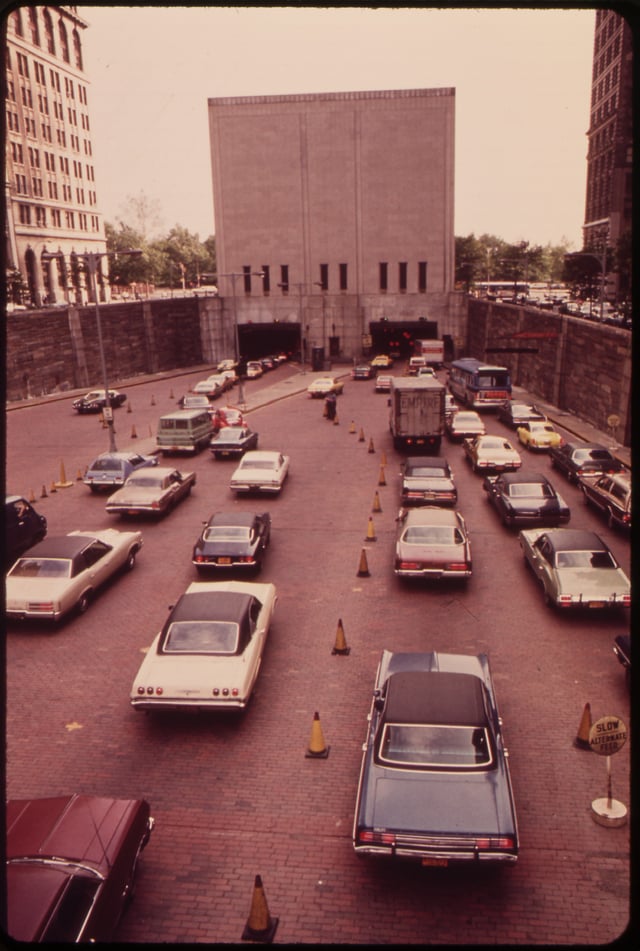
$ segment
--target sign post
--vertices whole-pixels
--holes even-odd
[[[628,731],[626,726],[620,718],[615,716],[605,716],[596,721],[592,726],[589,732],[589,745],[591,750],[607,757],[607,798],[600,798],[592,801],[592,816],[597,823],[609,827],[617,827],[625,824],[627,812],[626,805],[612,798],[611,756],[619,751],[627,740]]]

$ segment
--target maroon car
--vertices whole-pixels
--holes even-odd
[[[146,800],[123,800],[73,794],[54,798],[8,801],[6,805],[7,837],[6,841],[8,936],[22,942],[97,942],[111,939],[132,890],[138,859],[148,840],[154,824]]]

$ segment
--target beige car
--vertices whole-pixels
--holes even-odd
[[[604,513],[607,517],[609,526],[616,526],[627,529],[631,529],[631,475],[628,471],[602,475],[596,479],[580,479],[580,487],[584,494],[586,502]]]
[[[139,516],[146,514],[160,516],[170,511],[183,499],[189,495],[196,481],[196,474],[192,472],[183,473],[168,467],[157,467],[152,469],[143,469],[131,475],[126,481],[123,487],[114,493],[109,499],[106,505],[107,514]]]

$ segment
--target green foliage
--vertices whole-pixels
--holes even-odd
[[[112,284],[123,286],[136,282],[146,282],[159,286],[188,288],[211,282],[211,277],[216,271],[215,238],[211,235],[203,244],[197,234],[192,234],[185,228],[175,224],[167,236],[148,241],[141,231],[120,221],[118,227],[109,223],[105,225],[107,248],[110,253],[110,279]],[[133,258],[117,253],[133,249],[142,250],[140,258]]]
[[[493,235],[485,234],[478,237],[473,234],[464,237],[455,237],[455,278],[457,286],[470,290],[477,281],[498,280],[507,280],[537,282],[557,282],[561,280],[568,243],[552,246],[531,245],[525,241],[514,244],[510,244]]]

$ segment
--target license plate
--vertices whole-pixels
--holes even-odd
[[[593,602],[589,602],[589,607],[592,608],[603,608],[605,607],[605,603],[601,601],[595,601]]]
[[[131,509],[127,511],[129,515],[137,515],[138,513],[136,509]]]
[[[444,858],[428,857],[423,857],[421,863],[423,867],[447,867],[449,863],[448,859]]]
[[[219,557],[217,560],[218,564],[224,565],[228,565],[231,564],[231,558],[226,556],[222,557]]]

